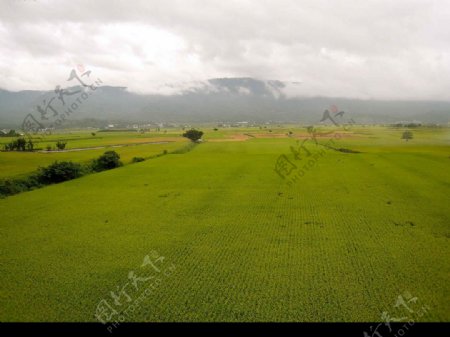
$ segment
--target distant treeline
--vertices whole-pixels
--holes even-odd
[[[391,125],[391,126],[396,127],[405,127],[412,128],[421,127],[422,125],[422,123],[408,122],[400,122],[392,124]],[[433,127],[435,127],[434,125]]]
[[[11,130],[7,132],[0,131],[0,137],[16,137],[21,135],[14,130]]]

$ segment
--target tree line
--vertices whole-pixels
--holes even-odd
[[[123,164],[120,160],[120,155],[113,151],[106,151],[103,155],[93,160],[88,164],[84,165],[68,161],[55,162],[47,167],[41,167],[35,172],[26,178],[14,179],[7,179],[0,182],[0,197],[4,197],[31,190],[43,187],[43,186],[62,182],[78,178],[90,173],[113,169],[122,166]]]

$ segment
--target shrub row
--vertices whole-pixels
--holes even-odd
[[[77,178],[92,172],[98,172],[115,168],[123,165],[118,154],[114,151],[107,151],[104,154],[87,165],[83,165],[69,161],[55,162],[47,167],[39,168],[36,172],[25,178],[19,179],[7,179],[0,182],[0,197],[4,197],[31,190],[47,185],[63,182]]]

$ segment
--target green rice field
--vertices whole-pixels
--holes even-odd
[[[383,311],[394,317],[408,317],[420,321],[450,321],[450,169],[450,128],[421,128],[413,129],[414,139],[407,141],[401,139],[402,129],[374,126],[355,126],[336,135],[319,136],[317,145],[302,127],[285,125],[271,128],[221,129],[214,131],[211,126],[198,127],[205,132],[203,140],[189,151],[175,151],[187,145],[179,130],[164,133],[97,133],[95,137],[84,131],[54,135],[42,141],[42,147],[59,139],[67,139],[69,149],[105,146],[99,149],[56,153],[28,153],[0,152],[0,179],[23,176],[56,160],[88,161],[111,149],[118,151],[125,166],[0,199],[0,321],[97,321],[98,305],[103,299],[120,314],[135,303],[134,311],[126,314],[126,321],[198,321],[353,322],[380,321]],[[274,170],[281,155],[292,164],[291,173],[283,178]],[[298,159],[290,148],[298,149],[301,143],[307,148]],[[153,285],[151,294],[136,302],[147,285]],[[413,313],[396,304],[401,295]],[[146,256],[155,258],[155,269],[145,264]],[[130,164],[134,156],[149,158],[143,162]],[[114,296],[125,286],[125,291],[115,305]],[[430,309],[422,316],[415,314],[424,306]],[[333,149],[322,146],[334,138]],[[300,171],[304,173],[294,180],[289,178]],[[333,131],[322,126],[321,132]],[[336,149],[349,149],[353,152],[343,152]],[[165,149],[168,153],[156,158]]]

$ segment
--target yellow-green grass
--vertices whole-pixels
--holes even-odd
[[[176,137],[181,138],[183,131],[174,129],[165,133],[163,131],[157,132],[147,132],[143,133],[135,132],[97,132],[93,130],[96,136],[92,136],[91,132],[73,130],[71,131],[60,132],[49,135],[36,134],[31,137],[36,146],[45,150],[48,145],[55,147],[56,141],[61,140],[67,142],[66,149],[113,145],[122,144],[128,144],[152,142],[165,140]],[[8,143],[15,139],[11,137],[0,137],[0,147],[3,144]]]
[[[152,144],[131,144],[123,143],[128,146],[116,147],[107,146],[99,149],[88,149],[80,151],[60,152],[0,152],[0,178],[15,178],[28,175],[39,167],[47,166],[56,161],[71,161],[83,163],[87,163],[93,159],[98,157],[108,150],[115,150],[121,157],[121,161],[125,164],[130,163],[133,157],[140,157],[149,158],[165,151],[170,152],[183,147],[187,144],[187,140],[181,138],[175,139],[165,142],[163,141]],[[104,146],[102,143],[96,146]]]
[[[289,150],[295,139],[251,139],[239,142],[206,142],[181,155],[170,155],[9,197],[0,201],[0,245],[2,252],[0,264],[0,321],[94,321],[95,308],[101,299],[110,299],[110,292],[127,283],[129,270],[139,272],[143,257],[153,249],[165,256],[165,264],[175,263],[176,268],[127,320],[138,321],[380,321],[384,310],[394,317],[411,317],[418,321],[449,321],[450,231],[449,207],[450,203],[449,146],[436,134],[422,144],[417,140],[406,143],[394,136],[382,146],[358,138],[338,140],[358,148],[363,153],[351,154],[329,150],[298,182],[289,187],[273,170],[277,157],[284,153],[300,167],[307,160],[295,161]],[[397,297],[406,290],[419,299],[412,309],[428,304],[430,309],[426,315],[418,317],[394,307]],[[322,148],[310,143],[307,148],[314,153]]]

